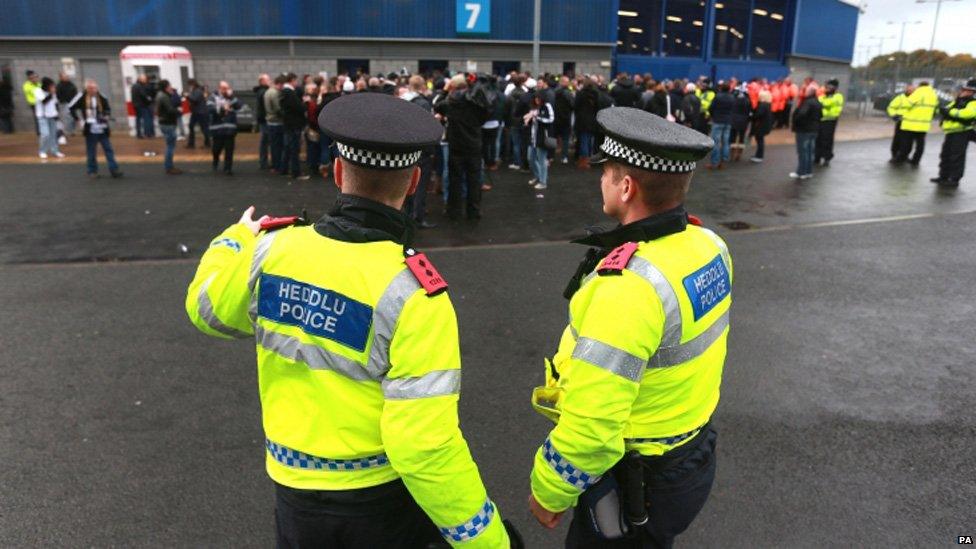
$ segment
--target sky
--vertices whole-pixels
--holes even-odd
[[[914,0],[862,0],[864,10],[859,19],[855,45],[854,65],[862,65],[868,58],[878,55],[881,36],[887,39],[883,40],[884,53],[897,51],[901,37],[902,21],[911,23],[905,26],[903,50],[928,49],[932,36],[937,3],[918,3]],[[976,0],[943,0],[939,15],[934,47],[952,54],[965,53],[976,55],[976,41],[972,39],[973,27],[971,23],[976,17]],[[889,20],[897,24],[888,25]],[[921,24],[910,24],[919,20]]]

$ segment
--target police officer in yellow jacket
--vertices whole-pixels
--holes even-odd
[[[262,231],[249,208],[240,221],[212,241],[189,288],[185,307],[195,326],[211,336],[255,339],[268,473],[275,483],[277,543],[278,547],[411,548],[445,543],[464,548],[508,548],[511,543],[496,506],[489,498],[458,425],[460,358],[456,317],[443,280],[424,255],[411,250],[412,223],[400,210],[406,196],[416,188],[421,173],[417,165],[423,150],[440,140],[442,128],[423,108],[385,94],[357,94],[339,98],[322,110],[320,129],[335,140],[340,154],[333,167],[340,194],[334,209],[315,224]],[[277,223],[262,217],[263,227]]]
[[[954,101],[939,110],[942,117],[941,127],[945,135],[940,156],[939,176],[930,180],[934,183],[944,188],[957,188],[964,174],[966,153],[969,141],[973,139],[976,123],[976,79],[970,79],[962,87]]]
[[[564,511],[575,506],[566,547],[669,547],[675,537],[686,529],[705,503],[714,477],[716,435],[709,422],[717,404],[725,356],[731,298],[732,262],[724,241],[683,210],[683,201],[697,160],[703,158],[713,146],[709,137],[637,109],[611,108],[598,113],[598,122],[606,134],[599,161],[604,163],[601,185],[605,213],[621,222],[617,228],[576,241],[596,247],[589,251],[565,293],[570,298],[569,324],[563,331],[556,354],[546,365],[546,384],[533,392],[533,407],[557,423],[536,454],[531,477],[530,510],[545,527],[555,527]]]
[[[915,89],[913,85],[909,84],[902,93],[898,94],[891,100],[886,108],[887,115],[895,122],[895,130],[892,139],[890,148],[891,156],[889,163],[899,163],[896,159],[901,146],[902,132],[901,127],[901,123],[904,116],[910,109],[908,98]]]
[[[928,82],[924,81],[919,83],[916,89],[909,95],[907,109],[902,116],[900,127],[902,133],[901,142],[901,147],[895,159],[896,165],[908,161],[911,166],[917,167],[924,152],[926,136],[931,128],[931,123],[939,106],[939,99],[937,93]],[[914,145],[914,151],[910,160],[908,157]]]
[[[822,106],[822,115],[815,144],[814,162],[826,168],[834,156],[833,150],[834,146],[834,138],[838,120],[843,110],[844,102],[844,95],[838,91],[839,81],[835,79],[829,79],[824,86],[825,94],[819,98]]]

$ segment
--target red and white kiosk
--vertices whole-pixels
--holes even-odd
[[[187,80],[194,76],[192,56],[186,48],[177,46],[155,45],[130,45],[121,50],[120,58],[130,135],[135,135],[135,110],[132,103],[131,87],[140,74],[146,74],[150,82],[158,82],[163,79],[167,80],[181,92],[187,88]],[[187,103],[184,99],[182,107],[184,122],[188,122],[189,111]]]

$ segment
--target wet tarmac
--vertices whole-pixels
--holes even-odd
[[[893,170],[884,163],[887,142],[843,143],[834,164],[802,184],[786,178],[794,160],[791,148],[773,148],[763,166],[745,165],[697,175],[688,206],[728,239],[736,264],[732,334],[719,412],[719,469],[713,495],[679,547],[943,546],[974,530],[972,502],[976,496],[976,417],[970,389],[976,381],[973,285],[976,202],[972,176],[950,195],[926,182],[937,160],[938,141],[932,138],[922,168]],[[254,168],[243,163],[234,179],[209,174],[206,166],[187,166],[192,173],[167,179],[152,165],[131,166],[125,179],[88,181],[78,166],[0,166],[0,384],[0,540],[4,546],[267,547],[273,543],[272,491],[265,473],[252,344],[210,339],[192,329],[183,312],[183,297],[201,248],[251,202],[275,213],[326,211],[335,193],[329,186],[249,174]],[[557,165],[545,198],[537,198],[520,173],[496,172],[496,189],[485,195],[485,218],[479,223],[444,224],[436,207],[431,217],[442,224],[419,237],[450,284],[460,324],[464,365],[461,424],[492,496],[505,516],[517,521],[532,548],[560,547],[564,528],[552,533],[535,526],[524,507],[532,458],[548,427],[528,406],[530,388],[542,380],[541,359],[555,347],[567,313],[561,290],[583,249],[560,242],[600,220],[596,172],[581,174]],[[758,229],[731,232],[721,225],[736,220]]]

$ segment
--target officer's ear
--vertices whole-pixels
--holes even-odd
[[[631,174],[625,172],[625,175],[621,178],[620,187],[620,198],[621,202],[626,203],[632,202],[637,196],[638,192],[638,182],[633,178]]]
[[[406,196],[412,196],[415,192],[419,183],[420,178],[421,174],[421,170],[419,166],[414,166],[412,170],[410,184]]]
[[[340,192],[342,192],[343,182],[343,165],[340,158],[336,157],[334,160],[333,172],[334,174],[334,182]]]

